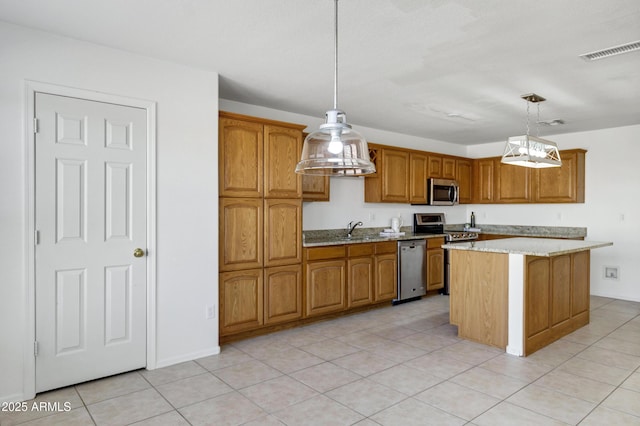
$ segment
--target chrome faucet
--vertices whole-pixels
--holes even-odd
[[[359,221],[354,224],[353,220],[352,222],[349,222],[348,226],[349,230],[347,236],[347,238],[351,238],[353,230],[358,226],[363,226],[363,222]]]

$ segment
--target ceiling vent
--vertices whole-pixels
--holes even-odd
[[[622,54],[640,50],[640,41],[636,41],[628,43],[597,51],[587,53],[579,55],[579,57],[586,61],[592,61],[606,58]]]

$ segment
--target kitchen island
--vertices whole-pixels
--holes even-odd
[[[459,337],[504,349],[507,353],[519,356],[526,356],[589,323],[590,277],[590,250],[612,245],[611,242],[529,238],[510,238],[466,243],[446,244],[441,247],[450,250],[451,279],[450,290],[450,322],[458,327]]]

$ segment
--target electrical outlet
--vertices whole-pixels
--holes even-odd
[[[215,317],[215,306],[213,305],[209,305],[207,306],[206,307],[206,319],[214,319]]]
[[[604,269],[604,278],[617,280],[619,276],[619,268],[616,266],[605,266]]]

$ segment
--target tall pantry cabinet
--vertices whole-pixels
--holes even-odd
[[[304,126],[224,112],[219,112],[219,242],[220,336],[226,336],[302,317],[302,178],[294,172],[302,147],[302,132]]]

